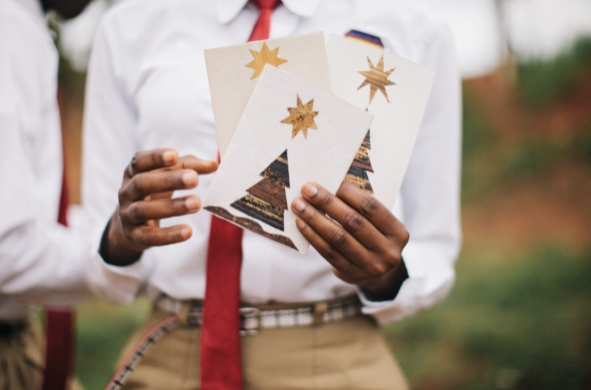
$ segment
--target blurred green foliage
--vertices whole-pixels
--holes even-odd
[[[570,139],[563,143],[558,143],[548,139],[542,138],[525,143],[518,148],[507,151],[504,167],[507,176],[512,176],[530,172],[540,171],[553,165],[560,161],[571,161],[591,163],[591,125],[580,130]]]
[[[459,260],[458,273],[463,276],[458,279],[450,296],[440,307],[420,315],[386,327],[384,333],[405,372],[409,377],[414,389],[467,390],[510,388],[525,390],[583,390],[591,387],[591,331],[591,255],[576,255],[562,248],[549,248],[537,250],[525,255],[499,261],[489,261],[485,258]]]
[[[568,91],[574,87],[585,69],[591,68],[591,37],[582,37],[577,40],[572,48],[557,56],[555,59],[548,61],[537,60],[518,64],[517,69],[519,92],[524,102],[533,107],[539,108],[543,108],[558,101],[565,96]]]
[[[116,363],[126,343],[134,330],[140,326],[150,311],[151,303],[145,299],[140,299],[131,307],[99,300],[89,302],[78,310],[77,315],[76,373],[85,390],[102,390],[113,375]]]
[[[496,156],[491,156],[491,145],[495,143],[496,135],[485,112],[479,105],[477,100],[464,91],[463,108],[463,122],[462,147],[463,151],[462,164],[462,195],[463,199],[470,199],[478,197],[490,189],[495,182],[495,176],[498,176],[498,172],[497,165],[494,160]]]
[[[462,184],[462,197],[464,201],[477,201],[491,191],[514,179],[529,175],[545,174],[548,169],[563,163],[576,163],[591,164],[591,121],[560,142],[551,137],[543,136],[536,138],[531,135],[517,135],[510,140],[496,128],[492,124],[488,112],[479,105],[481,97],[473,96],[469,91],[465,90],[463,108],[463,135]]]

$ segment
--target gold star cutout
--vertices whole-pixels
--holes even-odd
[[[389,102],[388,96],[385,87],[388,86],[396,84],[388,80],[389,75],[394,71],[394,68],[384,72],[383,54],[377,65],[378,66],[374,66],[368,56],[368,60],[370,71],[359,71],[359,73],[366,77],[363,83],[359,86],[358,90],[362,88],[367,85],[370,85],[370,104],[373,99],[378,89],[382,92],[388,102]]]
[[[255,71],[250,80],[257,78],[262,72],[265,64],[269,64],[276,67],[288,61],[280,58],[278,56],[279,47],[272,50],[269,49],[266,43],[264,43],[259,53],[255,50],[249,49],[254,58],[255,59],[246,65],[246,66],[254,69]]]
[[[303,133],[305,138],[307,139],[307,132],[309,128],[314,129],[318,129],[314,119],[318,115],[318,111],[313,111],[314,98],[304,105],[303,105],[298,94],[297,99],[297,108],[287,108],[291,115],[281,121],[281,123],[291,124],[293,125],[292,136],[292,140],[301,130]]]

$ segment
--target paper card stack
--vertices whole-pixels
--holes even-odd
[[[331,36],[326,47],[323,33],[312,34],[209,50],[205,54],[222,163],[203,202],[204,209],[235,224],[303,253],[309,248],[309,244],[296,228],[295,215],[290,208],[291,202],[300,195],[301,188],[305,183],[313,180],[335,194],[344,179],[372,194],[389,208],[393,206],[409,160],[429,94],[434,72],[414,63],[348,39]]]

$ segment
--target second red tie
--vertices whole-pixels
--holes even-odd
[[[75,332],[75,320],[74,312],[67,309],[59,310],[47,310],[45,324],[46,336],[45,355],[45,369],[42,390],[67,390],[68,378],[72,375],[74,366]],[[60,116],[62,119],[62,153],[63,157],[62,186],[59,206],[58,221],[61,225],[68,226],[67,219],[67,212],[69,204],[68,188],[66,176],[66,169],[64,113],[61,95],[61,93],[58,89],[58,102],[60,110]]]
[[[201,390],[239,390],[243,388],[240,330],[239,303],[240,299],[240,278],[242,258],[242,229],[226,221],[213,216],[212,218],[208,246],[206,270],[206,289],[203,307],[203,321],[201,333],[201,347],[200,366]],[[269,39],[272,12],[280,0],[251,0],[260,10],[258,19],[251,34],[249,41]]]

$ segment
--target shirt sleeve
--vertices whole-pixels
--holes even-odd
[[[78,302],[89,296],[83,277],[84,256],[88,253],[85,239],[77,233],[58,224],[56,204],[56,221],[48,221],[38,217],[39,205],[37,200],[44,195],[40,191],[37,178],[28,156],[25,127],[30,126],[43,126],[43,123],[34,123],[40,108],[40,99],[44,86],[39,76],[41,66],[47,66],[35,56],[35,45],[31,45],[31,38],[27,33],[26,28],[3,14],[0,18],[0,96],[0,182],[3,186],[0,195],[0,295],[33,304],[68,305]],[[60,142],[48,143],[46,147],[55,147]],[[56,169],[61,169],[61,161],[55,161]]]
[[[454,264],[461,245],[460,208],[461,128],[461,94],[460,77],[456,67],[453,46],[450,34],[446,26],[441,26],[425,44],[422,64],[437,71],[423,120],[401,189],[402,219],[410,234],[410,239],[402,254],[409,276],[393,301],[373,302],[360,293],[360,298],[364,304],[364,313],[374,316],[378,322],[382,324],[399,320],[435,305],[444,299],[450,290],[455,278]]]
[[[93,227],[92,236],[93,255],[87,268],[86,278],[92,291],[103,298],[129,304],[133,302],[150,273],[154,263],[150,261],[149,251],[145,252],[138,262],[126,267],[113,266],[104,262],[98,252],[101,238],[106,225],[118,204],[118,193],[122,180],[124,170],[139,147],[135,135],[137,124],[137,117],[133,101],[126,92],[124,72],[131,64],[125,61],[124,53],[115,52],[116,27],[108,13],[103,19],[97,33],[90,60],[86,90],[83,147],[83,171],[82,194],[83,205],[90,223]]]

